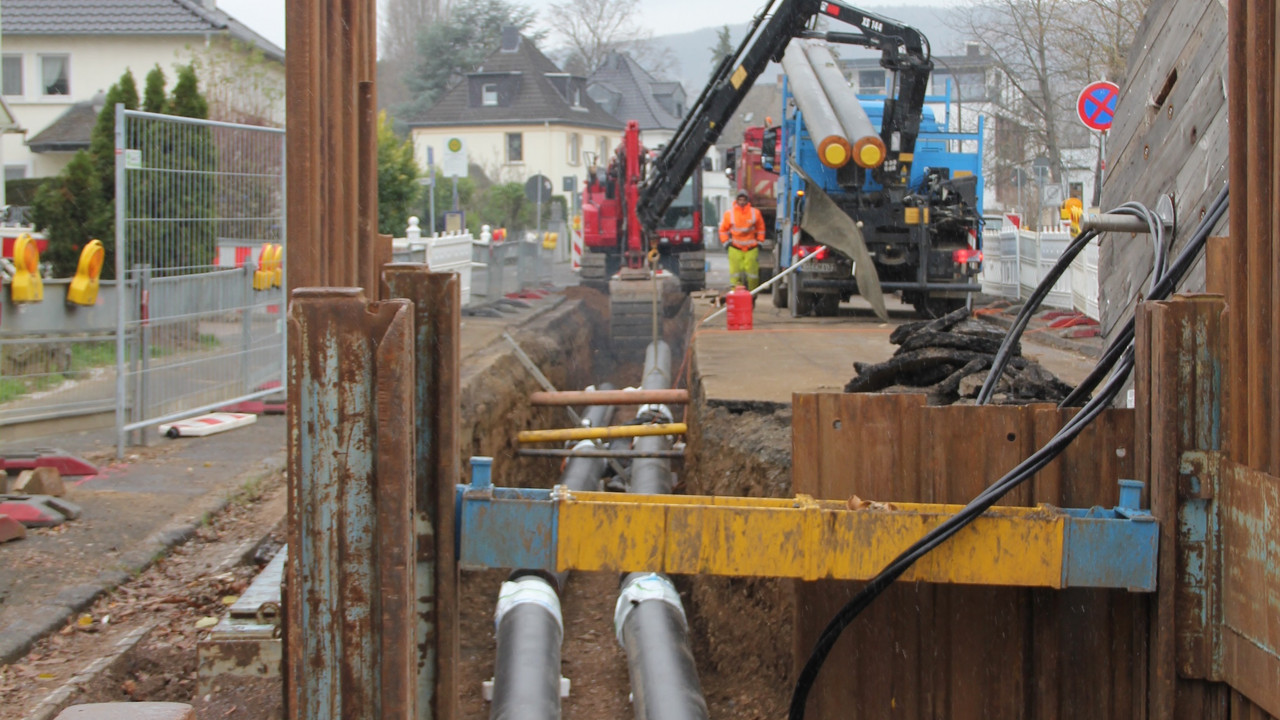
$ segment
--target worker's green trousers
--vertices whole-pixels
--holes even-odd
[[[753,290],[759,285],[759,264],[758,259],[759,247],[748,250],[741,250],[732,245],[728,245],[727,249],[729,262],[729,269],[731,284],[744,286],[748,290]]]

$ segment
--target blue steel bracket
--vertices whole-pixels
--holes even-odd
[[[1063,587],[1125,588],[1132,592],[1153,592],[1156,588],[1156,562],[1160,527],[1149,510],[1139,508],[1143,482],[1121,478],[1119,503],[1115,508],[1065,509],[1061,510],[1074,519],[1068,524],[1064,547],[1067,556],[1063,565]]]
[[[571,494],[561,486],[548,490],[492,487],[489,458],[472,458],[472,484],[457,486],[457,531],[460,566],[467,569],[516,568],[543,570],[551,572],[578,568],[557,566],[560,503],[571,499]],[[1149,511],[1138,507],[1142,483],[1123,479],[1120,502],[1115,508],[1062,509],[1043,506],[1044,510],[1064,516],[1062,544],[1063,561],[1060,587],[1079,587],[1125,589],[1132,592],[1152,592],[1156,590],[1159,524]],[[732,498],[715,498],[716,504],[734,502]],[[803,511],[805,503],[795,502],[796,511]],[[646,504],[652,508],[655,501],[648,497]]]

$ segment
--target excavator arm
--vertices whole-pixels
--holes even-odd
[[[636,212],[645,229],[652,233],[678,193],[695,171],[769,61],[780,61],[790,40],[797,37],[820,38],[832,42],[862,45],[882,51],[881,65],[895,73],[899,92],[886,101],[882,137],[889,153],[880,172],[885,183],[906,185],[929,74],[932,68],[927,41],[919,31],[889,19],[830,0],[780,0],[775,7],[771,0],[754,20],[736,53],[723,59],[662,152],[654,160],[640,189]],[[819,14],[852,26],[857,32],[820,32],[808,29],[811,20]]]

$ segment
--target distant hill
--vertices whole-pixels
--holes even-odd
[[[669,52],[675,64],[669,74],[670,78],[682,82],[691,102],[701,91],[711,73],[710,50],[716,43],[718,27],[708,27],[691,31],[654,37],[654,42]],[[903,22],[920,30],[930,42],[936,54],[962,53],[964,37],[955,29],[961,25],[957,9],[908,5],[867,5],[863,9]],[[729,25],[734,44],[740,43],[749,24]],[[760,82],[772,82],[781,70],[774,64],[760,77]],[[853,47],[841,54],[853,57],[873,53],[865,49]],[[839,23],[832,23],[832,30],[838,30]]]

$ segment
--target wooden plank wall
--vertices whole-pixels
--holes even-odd
[[[1144,716],[1146,697],[1146,597],[1119,591],[1074,590],[1065,592],[897,583],[848,629],[826,663],[811,697],[808,718],[1115,718]],[[1049,439],[1070,415],[1051,407],[926,407],[923,396],[840,394],[795,395],[793,406],[793,482],[795,491],[833,500],[858,495],[868,500],[965,503]],[[1003,501],[1004,505],[1113,506],[1118,498],[1117,480],[1134,475],[1133,412],[1113,409],[1079,437],[1065,455]],[[795,656],[798,669],[827,621],[861,585],[857,583],[796,583]]]
[[[1115,123],[1107,138],[1107,169],[1102,189],[1102,208],[1110,209],[1130,200],[1155,207],[1161,195],[1173,195],[1179,223],[1173,251],[1179,251],[1228,177],[1227,49],[1227,14],[1220,0],[1154,0],[1139,30],[1128,63],[1127,78],[1122,82]],[[1109,340],[1132,314],[1138,297],[1149,287],[1153,255],[1149,237],[1109,234],[1102,236],[1099,264],[1100,310],[1103,333]],[[1197,264],[1182,286],[1189,291],[1204,290],[1204,264]]]

